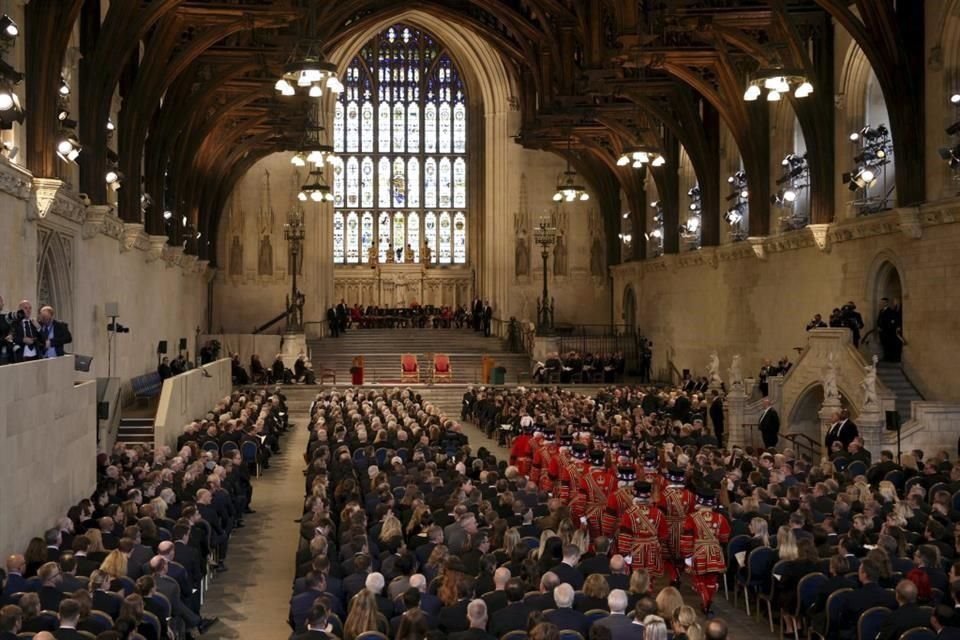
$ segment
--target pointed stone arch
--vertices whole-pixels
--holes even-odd
[[[38,230],[37,284],[36,309],[47,304],[55,308],[58,319],[68,322],[73,321],[73,237],[56,229],[40,226]]]

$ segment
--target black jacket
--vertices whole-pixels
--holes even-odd
[[[931,612],[929,607],[921,607],[914,603],[903,606],[891,612],[882,625],[876,640],[897,640],[904,632],[915,627],[930,627]]]

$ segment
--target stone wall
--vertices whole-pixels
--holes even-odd
[[[96,383],[92,381],[74,385],[74,357],[60,358],[0,367],[0,487],[0,554],[22,553],[31,537],[41,535],[73,504],[92,493],[96,483]]]
[[[183,427],[188,423],[205,415],[220,400],[230,394],[232,388],[230,359],[223,358],[217,361],[165,380],[162,389],[155,422],[154,439],[154,447],[166,446],[175,447],[177,438],[183,431]]]
[[[717,349],[725,369],[734,354],[743,356],[743,371],[748,377],[758,370],[765,358],[796,357],[795,347],[805,346],[805,324],[817,311],[827,318],[833,308],[851,300],[857,303],[868,329],[872,328],[879,299],[884,293],[877,277],[885,264],[897,267],[903,294],[905,350],[904,369],[926,399],[960,400],[960,379],[946,374],[960,357],[960,329],[955,320],[960,303],[960,292],[955,285],[960,274],[960,201],[953,200],[909,210],[898,210],[765,238],[614,267],[615,317],[624,318],[623,300],[628,286],[636,293],[638,328],[654,342],[654,369],[667,375],[670,361],[677,368],[704,372],[710,350]]]

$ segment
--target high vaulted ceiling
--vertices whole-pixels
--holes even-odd
[[[117,87],[123,101],[115,137],[120,169],[128,181],[186,214],[207,238],[214,238],[221,210],[236,180],[260,157],[292,146],[308,120],[305,100],[277,98],[273,85],[299,37],[316,37],[330,54],[355,35],[413,9],[462,27],[495,49],[514,78],[522,118],[521,145],[567,154],[597,192],[603,208],[616,208],[622,190],[634,213],[634,229],[643,231],[646,201],[642,173],[615,165],[621,151],[640,142],[663,148],[668,163],[652,171],[670,224],[677,216],[677,163],[681,144],[689,157],[703,190],[703,244],[717,244],[720,233],[720,122],[730,131],[750,180],[751,235],[768,234],[770,183],[769,105],[741,99],[749,72],[776,65],[802,70],[817,89],[809,99],[791,100],[810,154],[812,222],[828,222],[832,216],[834,180],[833,33],[837,25],[848,32],[866,55],[887,98],[895,147],[897,190],[902,204],[922,199],[923,2],[883,0],[251,0],[115,0],[107,7],[105,0],[33,0],[27,6],[28,165],[37,176],[55,177],[59,169],[53,143],[58,131],[56,93],[69,36],[79,21],[81,53],[79,127],[85,150],[81,157],[81,189],[95,202],[106,202],[104,176],[110,139],[104,126]],[[120,216],[131,222],[141,220],[140,191],[129,188],[119,191]],[[147,210],[145,224],[150,234],[166,234],[161,205]],[[187,248],[213,259],[206,244]]]

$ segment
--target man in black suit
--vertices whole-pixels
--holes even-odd
[[[336,315],[338,327],[340,333],[345,333],[347,328],[348,318],[348,313],[347,306],[342,298],[336,309]]]
[[[45,531],[44,536],[45,542],[47,546],[46,550],[47,554],[47,559],[50,561],[57,561],[60,555],[61,535],[59,528],[54,527]]]
[[[508,605],[508,599],[506,591],[506,587],[511,578],[511,571],[505,567],[498,567],[494,573],[494,590],[482,595],[482,598],[487,607],[487,615],[491,616]]]
[[[930,626],[934,631],[938,640],[960,640],[960,629],[957,625],[960,619],[956,609],[946,605],[937,605],[930,620]]]
[[[37,574],[41,582],[41,586],[38,594],[39,596],[42,610],[58,611],[61,600],[65,597],[58,589],[61,579],[61,574],[59,566],[54,562],[47,562],[40,567]]]
[[[206,571],[206,563],[195,548],[189,545],[190,527],[185,524],[178,524],[173,528],[172,535],[174,539],[174,559],[186,569],[194,588],[199,588]]]
[[[610,571],[610,560],[608,555],[610,544],[610,539],[605,536],[599,536],[594,541],[595,554],[589,557],[581,559],[577,567],[582,576],[586,576],[594,573],[603,574],[608,574]]]
[[[448,635],[448,640],[496,640],[496,637],[486,632],[488,617],[487,608],[484,601],[480,599],[475,599],[467,606],[467,617],[469,621],[469,628],[465,631],[453,633]]]
[[[79,622],[81,610],[79,601],[68,598],[61,601],[58,609],[60,625],[58,629],[53,632],[53,636],[58,640],[83,640],[85,636],[80,633],[76,628]]]
[[[492,307],[489,302],[485,302],[483,309],[483,315],[482,319],[484,336],[488,337],[491,335],[491,331],[493,311]]]
[[[519,630],[526,630],[528,615],[537,608],[523,601],[524,593],[523,583],[517,578],[512,578],[508,583],[505,590],[507,595],[508,605],[502,609],[492,614],[489,626],[489,631],[496,636],[500,637],[510,631]]]
[[[623,556],[619,554],[616,554],[610,558],[609,567],[609,574],[607,577],[608,584],[611,590],[616,589],[620,589],[624,591],[629,591],[629,585],[631,569],[629,565],[627,565]]]
[[[589,634],[590,621],[583,612],[573,609],[573,605],[575,596],[573,587],[567,583],[563,583],[554,590],[555,609],[546,613],[544,617],[546,621],[556,625],[559,631],[570,630],[579,632],[585,638]]]
[[[78,578],[76,575],[77,564],[76,559],[72,552],[65,552],[59,556],[58,562],[61,572],[61,579],[58,588],[64,594],[71,593],[78,590],[87,588],[88,584],[87,580]]]
[[[771,405],[769,398],[763,398],[763,409],[757,424],[762,437],[764,447],[769,449],[776,447],[779,437],[780,420],[777,412]]]
[[[565,583],[569,584],[576,590],[582,589],[584,580],[584,576],[576,566],[579,560],[580,554],[580,548],[572,544],[568,544],[563,547],[563,555],[562,562],[550,569],[558,578],[560,583]]]
[[[39,333],[39,323],[32,317],[32,302],[23,299],[19,304],[11,330],[13,337],[16,361],[20,362],[37,360],[42,357],[42,352]]]
[[[328,640],[329,637],[325,631],[328,625],[328,612],[325,606],[321,602],[313,605],[306,618],[306,630],[294,636],[292,640]]]
[[[712,400],[708,411],[710,420],[713,426],[714,433],[718,443],[723,446],[724,422],[724,409],[723,400],[716,389],[712,391]]]
[[[458,583],[457,593],[458,601],[451,606],[444,607],[440,612],[437,619],[439,630],[447,634],[469,630],[469,625],[467,615],[467,610],[473,595],[475,581],[471,578],[465,578]]]
[[[67,324],[54,319],[55,312],[52,306],[45,306],[40,309],[39,316],[39,333],[41,349],[41,356],[46,358],[63,356],[65,352],[65,345],[72,343],[72,337]]]
[[[878,584],[880,573],[880,566],[871,559],[864,559],[860,564],[858,575],[861,587],[844,595],[841,607],[841,613],[838,626],[841,640],[854,639],[857,634],[857,625],[860,615],[869,608],[877,606],[885,606],[891,609],[897,608],[897,601],[891,592],[884,589]]]
[[[926,608],[922,608],[917,605],[917,586],[912,582],[905,579],[899,582],[896,587],[896,599],[899,606],[886,618],[881,627],[877,640],[897,640],[904,632],[915,627],[929,627],[931,623],[930,616]]]
[[[74,556],[76,560],[77,574],[89,577],[93,571],[98,569],[101,563],[87,557],[87,552],[90,543],[89,539],[85,535],[81,535],[74,538],[73,545]]]
[[[21,626],[23,613],[19,606],[13,605],[8,605],[0,608],[0,640],[16,640]]]
[[[849,419],[849,412],[845,409],[834,414],[835,419],[826,436],[825,444],[829,452],[832,447],[834,442],[840,442],[844,452],[852,441],[859,436],[858,428],[854,422]]]

